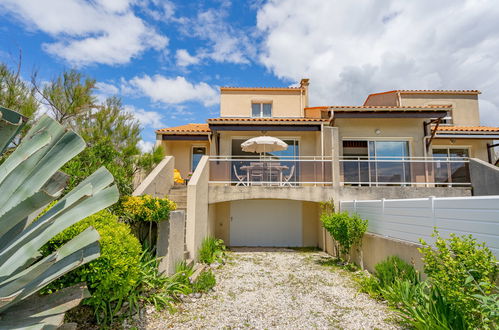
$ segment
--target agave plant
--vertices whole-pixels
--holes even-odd
[[[115,203],[119,196],[117,188],[113,183],[113,177],[104,167],[98,170],[62,198],[60,197],[68,181],[68,176],[58,170],[68,161],[86,147],[82,138],[72,131],[67,130],[49,116],[43,116],[28,132],[19,145],[0,166],[0,328],[53,328],[62,324],[64,312],[77,305],[82,298],[88,296],[88,292],[84,286],[72,287],[47,296],[39,297],[36,293],[47,284],[75,268],[100,256],[99,235],[95,228],[90,227],[51,255],[42,258],[38,250],[54,236],[80,220]],[[26,121],[24,117],[13,111],[0,107],[0,154],[8,148]],[[45,213],[37,218],[46,205],[56,199],[60,200]]]

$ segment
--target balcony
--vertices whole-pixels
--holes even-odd
[[[340,166],[340,184],[354,186],[417,186],[436,187],[471,186],[470,180],[469,163],[468,158],[454,157],[437,157],[433,158],[415,157],[379,157],[375,158],[359,157],[343,157],[339,160]]]
[[[407,157],[380,157],[376,158],[350,157],[342,157],[336,161],[329,157],[264,157],[260,158],[239,156],[235,157],[227,156],[219,156],[209,158],[209,183],[214,184],[221,184],[239,186],[279,186],[283,187],[306,186],[332,186],[335,180],[334,169],[336,164],[339,173],[336,177],[337,185],[344,186],[414,186],[439,187],[470,186],[469,163],[468,158],[429,158]]]

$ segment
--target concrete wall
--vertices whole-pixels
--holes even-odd
[[[167,195],[170,189],[173,185],[173,180],[174,158],[171,156],[166,156],[152,171],[142,182],[135,190],[132,195],[137,196],[148,194],[157,197],[163,197]]]
[[[475,126],[480,125],[478,99],[478,95],[474,94],[469,95],[447,94],[407,94],[403,93],[401,96],[401,106],[415,106],[438,105],[452,105],[453,107],[452,111],[453,125],[462,126]]]
[[[160,145],[162,146],[165,152],[165,155],[167,155],[175,157],[175,168],[179,170],[183,178],[187,177],[188,173],[191,171],[192,157],[192,147],[205,147],[208,155],[210,152],[210,145],[208,141],[161,141]]]
[[[197,259],[199,246],[204,238],[210,234],[210,226],[208,214],[208,189],[209,167],[208,156],[203,156],[200,161],[189,182],[187,188],[187,213],[186,236],[186,243],[188,251],[192,259]]]
[[[395,255],[414,266],[418,271],[423,272],[423,263],[418,249],[422,245],[404,241],[369,233],[366,233],[363,238],[362,243],[362,253],[360,253],[354,248],[352,252],[351,260],[359,265],[363,264],[364,268],[371,272],[375,271],[374,266],[389,257]],[[335,256],[335,253],[330,245],[327,252]]]
[[[272,117],[303,117],[303,110],[306,100],[301,89],[296,90],[278,91],[264,90],[242,91],[221,91],[220,100],[220,117],[251,117],[251,103],[272,103]]]
[[[470,159],[470,168],[471,182],[473,189],[473,195],[477,196],[490,195],[499,195],[499,167],[493,165],[481,160],[477,159]]]
[[[419,198],[431,196],[442,197],[448,197],[471,196],[471,188],[451,187],[398,187],[394,186],[382,187],[356,187],[306,186],[294,187],[238,186],[230,186],[210,184],[208,190],[209,194],[208,201],[211,204],[236,200],[253,199],[285,199],[315,202],[349,200],[365,200],[387,198]]]
[[[367,106],[398,106],[399,98],[398,100],[398,95],[395,91],[394,93],[385,93],[374,95],[371,96],[366,99],[365,104]]]
[[[174,211],[170,213],[170,219],[167,221],[160,222],[158,226],[157,249],[157,257],[161,258],[159,266],[159,271],[168,275],[174,274],[177,263],[184,259],[185,225],[185,211]]]

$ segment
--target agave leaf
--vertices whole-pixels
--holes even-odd
[[[56,173],[59,168],[72,158],[82,151],[85,147],[85,142],[75,133],[70,131],[64,134],[56,143],[31,170],[29,174],[25,177],[21,177],[17,183],[18,187],[12,194],[8,200],[2,208],[4,212],[29,196],[33,190],[38,190]]]
[[[14,151],[13,155],[16,154],[16,156],[10,156],[0,167],[0,182],[2,182],[8,174],[9,174],[18,166],[24,161],[40,150],[43,147],[49,144],[51,140],[51,135],[46,131],[40,133],[38,137],[29,143],[23,143],[24,148],[19,147]]]
[[[22,128],[26,122],[27,118],[16,112],[0,106],[0,156],[12,141],[12,140],[18,133]]]
[[[90,227],[84,231],[50,255],[41,260],[0,285],[0,313],[8,303],[3,306],[1,301],[5,298],[9,299],[9,307],[26,297],[38,291],[43,287],[55,279],[76,268],[83,264],[100,257],[98,240],[100,236],[94,228]]]
[[[9,329],[57,329],[64,323],[64,313],[72,308],[76,307],[82,299],[90,297],[90,294],[84,285],[75,285],[52,294],[44,296],[40,296],[34,295],[15,306],[17,307],[4,312],[0,321],[0,330]]]
[[[67,212],[72,206],[77,204],[82,199],[91,196],[92,188],[88,185],[79,188],[77,193],[73,195],[73,198],[58,202],[46,213],[39,218],[37,222],[28,227],[18,235],[13,236],[5,235],[0,237],[0,262],[0,274],[2,274],[3,267],[2,263],[6,262],[7,258],[13,254],[24,242],[28,242],[35,238],[56,220],[58,216],[64,212]]]
[[[18,234],[28,225],[27,220],[28,217],[35,212],[60,196],[66,184],[68,176],[58,171],[42,190],[38,191],[12,208],[6,213],[0,217],[0,237],[4,235],[8,237],[13,237]],[[0,243],[0,248],[4,247]],[[14,227],[15,231],[11,231]]]
[[[10,275],[16,271],[22,266],[25,265],[26,261],[54,236],[80,220],[113,204],[119,199],[119,193],[117,187],[113,185],[98,192],[91,197],[82,199],[79,203],[65,211],[60,213],[50,225],[46,227],[42,226],[36,227],[40,230],[33,230],[27,229],[27,233],[13,243],[9,244],[9,248],[4,250],[0,255],[0,282],[2,277]],[[38,221],[34,225],[38,225]]]

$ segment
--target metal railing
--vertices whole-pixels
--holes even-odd
[[[379,157],[374,158],[362,157],[343,157],[339,160],[340,164],[340,184],[344,185],[365,186],[391,186],[395,185],[404,186],[470,186],[469,162],[468,158],[452,157]]]
[[[340,185],[361,186],[425,186],[429,187],[470,186],[469,162],[468,158],[393,157],[339,157],[339,174],[338,179]],[[209,182],[216,184],[229,184],[237,186],[287,186],[310,185],[333,185],[333,159],[329,157],[314,156],[296,157],[281,157],[265,156],[260,158],[252,156],[210,156],[209,163]]]
[[[238,186],[255,186],[259,185],[270,186],[324,185],[331,185],[333,181],[332,178],[332,157],[280,157],[266,156],[259,158],[243,156],[218,156],[216,157],[210,157],[210,174],[209,179],[210,183],[217,183],[232,184]]]

